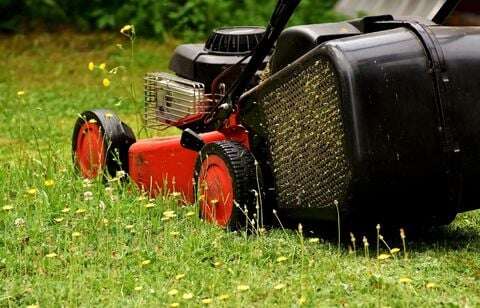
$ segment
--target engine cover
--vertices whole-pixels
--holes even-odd
[[[170,63],[170,69],[180,77],[184,78],[205,84],[205,91],[209,92],[212,81],[227,68],[239,62],[253,50],[254,50],[263,35],[265,29],[258,27],[236,27],[234,28],[222,28],[214,31],[208,40],[206,44],[190,44],[180,45],[175,51]],[[227,86],[235,80],[224,80]],[[243,63],[248,63],[249,57]],[[231,74],[236,78],[237,74]],[[243,68],[244,64],[238,68]],[[269,61],[266,59],[265,64]]]

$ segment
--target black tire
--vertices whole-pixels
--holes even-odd
[[[131,145],[137,141],[131,128],[120,120],[118,116],[110,110],[102,109],[84,111],[77,120],[75,124],[72,139],[72,158],[77,171],[84,176],[79,167],[76,155],[78,135],[81,133],[81,129],[85,123],[96,123],[100,128],[100,133],[103,138],[103,144],[105,156],[105,161],[103,165],[103,175],[109,175],[114,178],[119,170],[128,173],[128,151]]]
[[[251,152],[239,143],[229,141],[228,140],[206,144],[200,152],[196,162],[195,175],[196,190],[195,195],[199,196],[199,189],[202,184],[199,178],[202,173],[202,166],[209,157],[216,156],[222,159],[228,169],[229,174],[232,180],[233,194],[233,198],[238,205],[240,205],[241,209],[236,206],[233,206],[230,218],[225,227],[231,231],[247,229],[249,232],[255,229],[251,223],[247,224],[247,215],[250,222],[254,217],[254,213],[257,213],[257,204],[261,204],[262,199],[261,176],[260,171],[255,164],[255,160]],[[202,208],[200,199],[199,213],[201,218],[205,217]],[[263,213],[259,213],[258,218],[261,222]],[[249,210],[246,213],[245,209]]]

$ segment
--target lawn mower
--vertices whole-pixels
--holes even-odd
[[[92,178],[124,171],[139,188],[152,196],[162,193],[181,195],[185,204],[198,203],[201,217],[229,229],[236,229],[269,221],[272,211],[282,221],[320,224],[341,220],[343,229],[370,223],[430,226],[450,223],[458,213],[479,208],[478,195],[480,170],[480,28],[441,26],[460,1],[446,1],[431,20],[418,17],[371,16],[344,22],[285,27],[300,0],[279,0],[267,27],[234,27],[215,30],[206,43],[181,45],[175,50],[170,67],[175,74],[150,73],[145,76],[145,126],[150,129],[176,127],[182,130],[181,136],[136,140],[132,130],[111,111],[99,109],[83,112],[76,122],[73,135],[73,156],[75,165],[83,177]]]

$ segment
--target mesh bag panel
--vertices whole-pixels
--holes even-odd
[[[337,200],[341,205],[344,201],[351,177],[351,169],[345,155],[345,133],[340,108],[341,100],[333,67],[327,59],[320,59],[297,74],[292,74],[262,95],[259,100],[264,109],[265,119],[264,125],[271,156],[279,206],[285,208],[320,208],[334,205]]]

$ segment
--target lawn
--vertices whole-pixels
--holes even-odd
[[[356,249],[347,249],[349,238],[339,249],[335,240],[320,233],[311,238],[309,231],[274,229],[259,235],[232,234],[200,221],[194,207],[183,207],[173,198],[146,199],[132,186],[113,181],[108,184],[82,181],[73,171],[70,151],[72,130],[77,114],[89,108],[104,107],[114,110],[138,132],[141,127],[138,114],[141,109],[142,77],[147,71],[167,69],[169,56],[177,43],[173,39],[162,45],[154,41],[138,40],[135,46],[135,64],[130,66],[129,41],[119,34],[80,34],[65,33],[0,36],[0,307],[30,306],[196,306],[205,305],[234,307],[241,306],[319,307],[347,306],[415,307],[419,306],[480,307],[480,211],[460,215],[451,226],[430,230],[413,238],[406,229],[406,257],[397,231],[385,238],[387,243],[401,251],[390,255],[384,243],[380,244],[381,259],[377,258],[377,238],[369,237],[369,257],[365,256],[362,234],[356,234]],[[133,100],[128,90],[132,82],[137,96]],[[107,74],[112,68],[126,66],[115,74]],[[105,78],[110,80],[109,88],[102,85]],[[92,72],[88,68],[89,61],[96,65]],[[105,71],[100,68],[100,63],[106,63]]]

